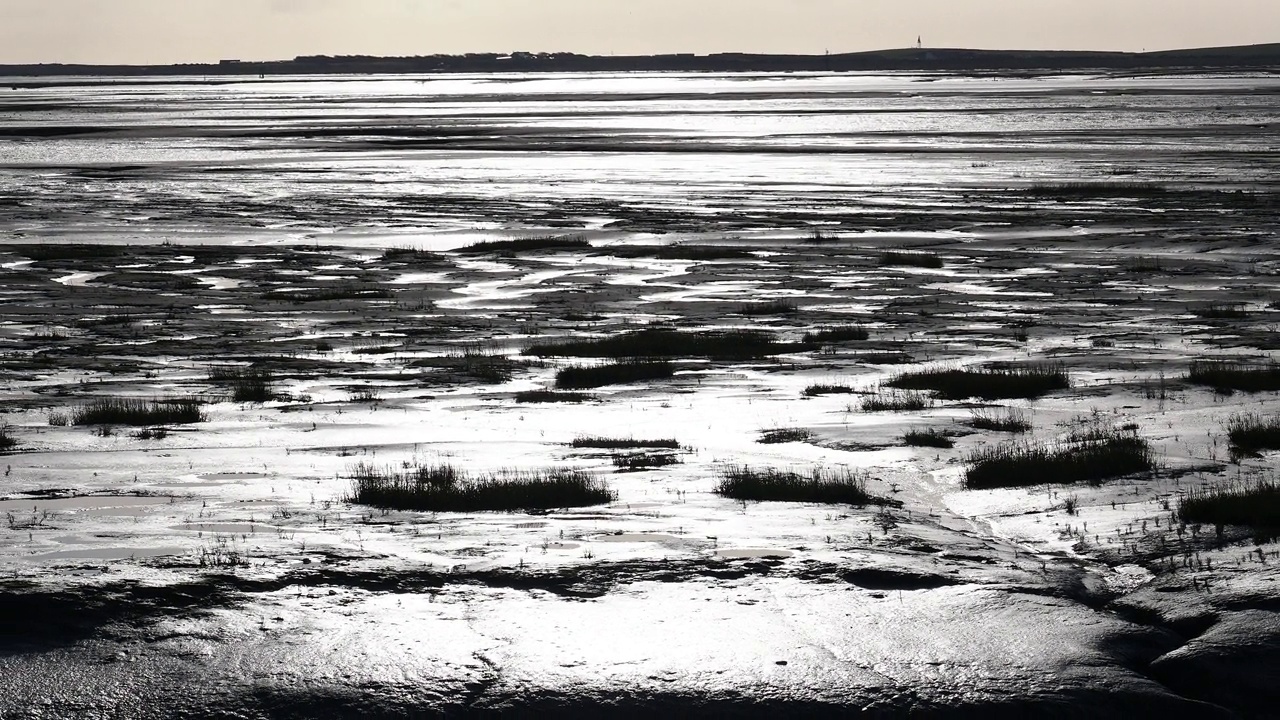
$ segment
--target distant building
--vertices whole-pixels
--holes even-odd
[[[220,60],[219,64],[224,66],[227,65],[234,65],[243,63],[238,59],[224,59]]]

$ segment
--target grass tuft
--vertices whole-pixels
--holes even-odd
[[[982,430],[1018,433],[1024,433],[1033,429],[1025,410],[1018,408],[1001,408],[999,409],[979,409],[972,412],[970,422],[971,427]]]
[[[604,249],[610,255],[623,258],[649,258],[669,260],[680,260],[703,261],[753,258],[752,252],[745,248],[728,246],[674,244],[661,246],[635,246],[631,247],[611,246]]]
[[[1046,484],[1069,484],[1083,481],[1096,485],[1108,479],[1149,471],[1155,468],[1154,456],[1147,441],[1136,434],[1109,429],[1102,429],[1076,435],[1060,447],[1035,446],[1028,444],[1011,444],[982,448],[969,456],[964,485],[969,489],[1025,487]]]
[[[925,430],[911,430],[904,434],[903,441],[905,445],[913,447],[925,447],[945,449],[953,448],[955,444],[953,440],[940,430],[933,429]]]
[[[549,250],[583,250],[590,249],[590,244],[585,238],[574,236],[534,236],[498,241],[484,241],[475,243],[458,250],[461,254],[510,253]]]
[[[383,261],[409,264],[439,266],[447,263],[446,259],[438,253],[420,249],[405,247],[385,249],[381,257]]]
[[[810,430],[802,428],[796,428],[776,428],[761,431],[760,437],[756,441],[761,444],[781,444],[795,442],[807,442],[814,438],[814,434]]]
[[[880,392],[862,398],[859,408],[864,412],[915,412],[925,410],[933,407],[935,403],[933,399],[924,393],[916,392]]]
[[[261,367],[240,368],[236,367],[215,367],[210,369],[208,378],[212,382],[229,387],[233,402],[268,402],[275,399],[274,377],[268,369]]]
[[[1204,319],[1223,320],[1235,320],[1246,319],[1249,314],[1243,303],[1212,303],[1207,306],[1193,310],[1194,314]]]
[[[813,384],[808,386],[804,389],[802,394],[806,397],[816,397],[825,395],[842,394],[852,394],[855,392],[853,388],[847,385],[827,384]]]
[[[1169,191],[1165,186],[1148,183],[1134,182],[1073,182],[1057,184],[1035,184],[1026,189],[1029,194],[1036,197],[1063,199],[1107,198],[1139,198],[1165,194]]]
[[[150,401],[124,398],[103,398],[70,410],[70,423],[77,426],[100,425],[146,426],[199,423],[207,419],[197,399],[191,398],[167,399]]]
[[[1280,415],[1265,416],[1255,413],[1236,414],[1228,419],[1227,428],[1231,452],[1234,457],[1255,456],[1264,450],[1280,450]]]
[[[1013,368],[928,370],[901,374],[893,378],[886,384],[891,387],[909,390],[928,390],[936,392],[941,399],[956,400],[976,397],[985,400],[1020,398],[1036,398],[1057,390],[1070,389],[1069,376],[1062,365],[1036,365],[1025,367]]]
[[[12,429],[9,425],[0,426],[0,453],[11,451],[19,445],[19,441],[12,433]]]
[[[169,436],[169,429],[162,427],[155,428],[145,428],[135,432],[131,435],[134,439],[145,440],[162,440]]]
[[[560,389],[587,389],[671,378],[674,374],[674,368],[669,361],[630,360],[621,362],[589,367],[570,367],[562,369],[556,373],[556,387]]]
[[[539,510],[607,504],[617,497],[606,485],[589,473],[563,468],[519,472],[513,471],[474,478],[450,465],[417,466],[401,471],[360,463],[351,470],[353,488],[349,501],[357,504],[401,510],[437,512],[465,512]]]
[[[573,448],[615,449],[680,449],[682,445],[675,439],[646,439],[624,438],[611,438],[595,436],[581,436],[574,439],[570,444]]]
[[[684,461],[677,455],[666,453],[641,453],[633,453],[617,454],[612,456],[612,463],[618,472],[638,472],[680,464]]]
[[[774,300],[757,303],[749,303],[741,306],[737,309],[738,314],[752,317],[796,314],[800,308],[793,302],[786,300]]]
[[[1192,362],[1187,378],[1189,383],[1210,387],[1221,394],[1229,394],[1235,391],[1252,392],[1264,392],[1280,390],[1280,364],[1273,362],[1260,364],[1223,360],[1202,360]]]
[[[795,472],[772,469],[758,469],[747,466],[729,466],[721,470],[721,481],[714,492],[725,497],[743,501],[772,501],[847,504],[858,506],[897,504],[890,500],[871,495],[866,489],[866,475],[854,473],[846,469],[838,470],[815,469],[806,477]]]
[[[1229,525],[1251,528],[1257,542],[1268,542],[1280,538],[1280,485],[1270,482],[1260,482],[1253,486],[1243,486],[1190,492],[1181,501],[1177,512],[1180,521],[1184,523],[1200,523],[1216,525],[1220,536],[1223,527]]]
[[[779,342],[772,333],[752,330],[736,330],[693,333],[666,329],[646,329],[605,338],[533,344],[523,350],[526,355],[549,357],[599,357],[632,359],[643,358],[705,357],[715,359],[749,359],[808,349],[806,345]]]

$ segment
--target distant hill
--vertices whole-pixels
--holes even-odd
[[[215,64],[187,64],[152,66],[39,64],[27,65],[0,65],[0,76],[165,76],[180,75],[225,76],[299,74],[358,74],[383,73],[654,71],[726,72],[851,71],[903,70],[930,71],[983,71],[1193,69],[1261,69],[1280,72],[1280,43],[1273,44],[1136,53],[1076,51],[1014,51],[937,48],[912,48],[828,55],[791,55],[724,53],[707,55],[679,54],[644,56],[591,56],[568,53],[536,53],[440,55],[410,57],[314,56],[268,62],[228,60]]]

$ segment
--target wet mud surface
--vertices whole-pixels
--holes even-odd
[[[1045,94],[1031,120],[1027,87],[916,95],[761,91],[758,78],[702,112],[724,136],[692,140],[665,126],[652,137],[604,130],[645,120],[640,94],[588,99],[548,89],[536,113],[469,96],[459,130],[412,137],[424,121],[338,119],[329,135],[298,117],[259,158],[182,155],[187,151],[244,153],[265,134],[235,127],[222,100],[186,97],[218,128],[195,131],[104,90],[91,128],[35,137],[36,114],[77,122],[57,97],[29,97],[3,121],[9,135],[36,144],[79,133],[135,150],[108,162],[88,162],[64,145],[3,165],[0,184],[0,423],[14,442],[0,461],[0,718],[685,716],[1060,717],[1269,717],[1280,639],[1279,548],[1240,529],[1180,524],[1175,511],[1187,492],[1272,478],[1275,456],[1233,457],[1223,434],[1233,413],[1278,411],[1275,392],[1222,394],[1186,381],[1193,360],[1272,358],[1280,312],[1275,183],[1263,170],[1276,149],[1264,79],[1225,78],[1132,86],[1140,108],[1111,95],[1094,110],[1130,124],[1086,134]],[[357,466],[405,468],[424,462],[448,462],[477,473],[566,466],[606,479],[617,499],[597,507],[518,513],[415,513],[351,503]],[[694,333],[750,329],[772,332],[781,350],[753,360],[675,356],[671,378],[595,388],[579,403],[520,403],[520,393],[553,389],[557,370],[596,361],[538,355],[530,346],[620,335],[647,325]],[[899,118],[973,115],[947,98],[998,105],[1045,136],[914,129],[938,142],[883,172],[886,152],[816,152],[819,141],[716,125],[725,118],[784,117],[782,102],[814,104],[811,121],[855,102]],[[966,491],[962,477],[972,452],[1006,442],[1052,443],[1096,427],[1123,428],[1150,441],[1159,469],[1102,483]],[[919,408],[871,413],[862,406],[899,372],[941,367],[1015,366],[1060,363],[1072,386],[1032,400],[932,400]],[[732,501],[713,492],[726,465],[857,470],[885,506]],[[194,398],[204,422],[74,426],[76,410],[100,398]],[[676,439],[672,464],[618,473],[613,450],[572,446],[582,436]],[[473,252],[465,244],[528,235],[562,237],[558,248]],[[1032,428],[1024,435],[975,428],[975,412],[1020,410]],[[271,378],[266,397],[237,400],[234,377],[250,368]],[[1112,87],[1106,79],[1058,81],[1071,102]],[[806,333],[855,324],[867,338],[806,343]],[[908,447],[904,432],[937,429],[953,448]],[[1195,127],[1151,121],[1153,105],[1204,120]],[[694,178],[681,156],[702,152],[725,163]],[[131,140],[111,112],[150,118]],[[410,178],[440,166],[430,199]],[[518,128],[497,133],[484,118],[501,110]],[[564,184],[529,184],[552,163]],[[645,182],[635,179],[649,154],[664,155]],[[795,430],[793,442],[757,442],[777,429]],[[289,114],[319,101],[272,99]],[[885,254],[906,252],[938,261],[911,265]],[[572,122],[594,126],[598,140],[564,130]],[[707,100],[671,90],[667,103]],[[668,124],[684,111],[650,107]],[[466,104],[446,94],[422,104]]]

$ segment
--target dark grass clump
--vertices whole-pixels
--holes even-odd
[[[1280,364],[1269,362],[1265,364],[1254,364],[1232,361],[1204,360],[1192,362],[1187,378],[1190,383],[1210,387],[1221,394],[1229,394],[1235,391],[1252,392],[1267,392],[1280,390]]]
[[[847,470],[831,470],[815,469],[807,477],[795,472],[772,469],[758,469],[747,466],[728,466],[721,471],[721,480],[714,492],[725,497],[743,501],[770,501],[848,504],[856,506],[897,504],[890,500],[871,495],[866,488],[866,477]]]
[[[586,402],[596,399],[594,395],[574,392],[557,392],[544,390],[521,391],[514,396],[517,403],[531,404],[574,403]]]
[[[806,387],[801,394],[806,397],[816,397],[825,395],[842,394],[851,394],[855,392],[853,388],[847,385],[827,384],[813,384]]]
[[[675,439],[646,439],[624,438],[611,438],[595,436],[581,436],[574,439],[569,445],[575,448],[612,449],[680,449],[682,445]]]
[[[823,232],[820,228],[814,228],[804,241],[806,244],[818,246],[823,245],[827,245],[835,243],[840,240],[837,236]]]
[[[496,350],[491,350],[476,346],[464,348],[459,354],[450,356],[450,363],[456,372],[481,382],[491,384],[501,384],[511,380],[518,365],[512,358]]]
[[[826,328],[808,332],[803,337],[805,344],[830,344],[854,341],[865,341],[869,339],[871,333],[864,327],[855,325]]]
[[[0,426],[0,453],[10,452],[19,445],[19,441],[12,433],[12,429],[9,425]]]
[[[1046,484],[1070,484],[1083,481],[1097,486],[1104,480],[1150,471],[1155,468],[1155,459],[1148,442],[1136,434],[1107,429],[1093,431],[1075,436],[1061,447],[1050,447],[1013,444],[982,448],[969,457],[964,482],[968,489],[980,489],[1024,487]]]
[[[590,244],[585,238],[574,236],[533,236],[500,241],[482,241],[457,250],[462,254],[513,253],[536,251],[587,250],[591,248]]]
[[[753,330],[740,330],[701,332],[684,332],[668,329],[647,329],[599,339],[575,340],[529,345],[524,351],[526,355],[550,357],[666,358],[701,357],[715,359],[750,359],[809,349],[807,345],[779,342],[772,333]]]
[[[677,455],[666,453],[630,453],[613,455],[611,459],[614,466],[618,472],[640,472],[680,464],[684,461]]]
[[[1234,414],[1228,421],[1227,428],[1231,452],[1234,457],[1256,456],[1263,450],[1280,450],[1280,415],[1264,416],[1256,413]]]
[[[895,266],[916,267],[932,269],[941,269],[944,265],[942,258],[932,253],[890,251],[881,254],[879,260],[880,266]]]
[[[145,428],[135,432],[131,435],[134,439],[145,440],[161,440],[167,438],[170,431],[166,428],[160,426],[155,428]]]
[[[980,409],[972,412],[970,422],[971,427],[981,430],[1017,433],[1024,433],[1033,429],[1025,411],[1019,408],[1002,408],[1000,409]]]
[[[523,365],[497,348],[488,348],[478,345],[469,345],[446,357],[421,357],[408,363],[412,368],[438,368],[445,374],[464,379],[478,380],[482,383],[491,384],[502,384],[515,377],[516,371]]]
[[[740,306],[737,311],[741,315],[752,317],[784,315],[796,314],[799,310],[798,306],[793,302],[785,300],[776,300],[757,303],[751,303]]]
[[[230,389],[232,401],[249,403],[260,402],[268,402],[276,398],[273,373],[267,368],[254,366],[256,367],[214,367],[209,370],[209,380]]]
[[[602,482],[589,473],[564,468],[519,472],[506,472],[473,479],[451,465],[420,466],[401,471],[388,468],[378,468],[361,463],[352,470],[353,489],[349,501],[356,504],[400,510],[434,512],[468,512],[538,510],[606,504],[615,500],[615,494]]]
[[[807,442],[814,438],[814,434],[810,430],[802,428],[796,428],[775,428],[761,431],[760,437],[756,441],[761,444],[780,444],[796,442]]]
[[[934,391],[941,399],[956,400],[976,397],[985,400],[1020,398],[1036,398],[1057,390],[1070,389],[1069,376],[1062,365],[1037,365],[1018,368],[998,368],[971,370],[964,369],[930,370],[901,374],[891,379],[886,385],[894,388],[923,391]]]
[[[674,374],[674,366],[668,361],[654,361],[632,360],[623,362],[587,367],[570,367],[562,369],[556,373],[556,388],[577,390],[671,378]]]
[[[1198,316],[1205,319],[1222,320],[1237,320],[1246,319],[1249,314],[1245,307],[1242,303],[1213,303],[1207,306],[1195,309],[1193,312]]]
[[[1250,528],[1257,542],[1269,542],[1280,537],[1280,485],[1270,482],[1260,482],[1256,485],[1200,491],[1191,491],[1181,501],[1177,512],[1180,522],[1211,524],[1217,527],[1220,536],[1224,526],[1240,526]]]
[[[382,261],[409,264],[439,266],[447,264],[447,260],[441,255],[437,253],[420,249],[403,247],[385,249],[381,257]]]
[[[933,407],[935,403],[933,399],[924,393],[916,392],[877,392],[876,394],[867,396],[861,400],[860,409],[865,412],[913,412],[922,411]]]
[[[903,441],[905,445],[913,447],[925,447],[945,449],[953,448],[955,444],[953,440],[941,431],[933,429],[925,430],[911,430],[904,434]]]
[[[199,423],[207,420],[199,400],[192,398],[166,399],[149,401],[123,398],[103,398],[71,410],[70,423],[77,426],[99,425],[146,426]]]
[[[73,260],[97,260],[121,257],[136,252],[135,248],[111,245],[61,244],[43,244],[13,246],[12,249],[27,258],[36,262]]]
[[[707,261],[752,258],[751,252],[744,248],[727,246],[674,244],[662,246],[620,247],[610,247],[606,249],[612,256],[626,258],[649,258],[671,260]]]
[[[1027,188],[1027,193],[1033,197],[1055,199],[1122,198],[1139,198],[1163,195],[1169,192],[1165,186],[1147,183],[1133,182],[1074,182],[1057,184],[1036,184]]]

